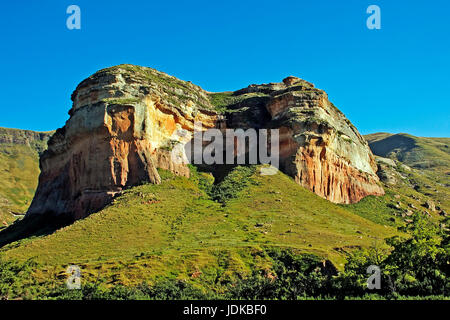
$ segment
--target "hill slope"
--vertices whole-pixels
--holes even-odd
[[[345,252],[360,246],[365,247],[381,243],[384,238],[397,234],[394,228],[374,222],[362,217],[370,208],[363,203],[349,206],[333,204],[298,185],[289,177],[281,173],[271,176],[259,176],[252,167],[237,167],[218,185],[212,186],[209,174],[195,172],[191,178],[177,177],[165,171],[160,171],[163,180],[161,185],[146,184],[129,189],[109,206],[103,210],[47,236],[22,240],[1,248],[2,257],[22,261],[34,257],[42,266],[34,273],[39,281],[62,285],[65,278],[64,271],[70,263],[80,265],[83,270],[83,278],[87,281],[101,280],[109,284],[119,284],[132,285],[161,276],[192,280],[204,287],[219,287],[222,280],[247,274],[254,269],[267,269],[271,266],[262,253],[262,248],[269,247],[292,248],[301,252],[313,253],[332,262],[342,269]],[[357,209],[361,217],[354,213]]]
[[[425,181],[431,181],[431,189],[437,186],[423,169],[405,169],[398,160],[391,168],[399,177],[397,184],[384,184],[386,194],[380,197],[370,196],[353,205],[333,204],[300,186],[290,177],[280,172],[272,176],[260,176],[255,167],[237,167],[215,184],[212,175],[191,167],[191,178],[176,176],[166,170],[158,170],[163,182],[159,185],[146,184],[127,189],[104,209],[55,232],[14,242],[0,249],[0,258],[9,261],[25,261],[32,258],[40,265],[33,267],[32,276],[14,285],[33,292],[29,297],[35,297],[35,293],[63,289],[67,278],[65,271],[68,265],[75,264],[81,266],[84,283],[101,283],[107,286],[134,286],[146,281],[153,283],[159,279],[180,279],[201,288],[224,292],[229,284],[258,270],[270,275],[273,262],[267,254],[267,249],[274,248],[291,249],[299,253],[311,253],[325,260],[330,260],[338,269],[342,269],[347,253],[361,247],[384,246],[383,239],[399,234],[395,227],[403,224],[411,217],[404,213],[411,209],[416,215],[428,209],[433,219],[439,220],[437,212],[423,207],[424,202],[434,198],[423,191]],[[446,203],[438,202],[446,211]],[[415,189],[412,181],[420,187]],[[444,187],[444,196],[448,193]]]
[[[0,185],[0,228],[4,227],[3,222],[10,223],[16,219],[16,215],[20,215],[24,213],[28,207],[34,195],[38,183],[39,167],[38,161],[39,153],[46,149],[46,142],[52,133],[40,133],[27,130],[0,128],[0,180],[2,183]]]
[[[396,183],[385,187],[405,193],[415,193],[414,197],[418,199],[418,205],[424,205],[426,201],[431,200],[436,203],[438,209],[434,210],[427,205],[426,210],[439,212],[443,211],[448,213],[450,209],[450,195],[449,191],[450,183],[450,138],[431,138],[417,137],[407,134],[402,133],[398,134],[380,133],[376,133],[365,136],[373,153],[378,156],[391,159],[396,161],[395,168],[387,168],[388,172],[394,170],[398,178]]]
[[[368,142],[370,147],[374,154],[384,157],[395,159],[404,163],[409,166],[418,169],[438,171],[446,175],[436,178],[447,179],[448,182],[450,171],[450,138],[433,138],[417,137],[403,133],[396,134],[382,133],[376,133],[364,136]]]

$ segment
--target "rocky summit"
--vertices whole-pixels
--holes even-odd
[[[210,93],[189,82],[183,81],[153,69],[131,65],[120,65],[98,71],[80,83],[72,95],[73,105],[69,112],[70,117],[63,128],[57,130],[48,143],[48,149],[41,155],[39,184],[27,216],[46,214],[65,217],[74,220],[82,218],[102,208],[125,188],[147,182],[158,184],[162,181],[157,169],[166,169],[178,175],[189,176],[190,172],[188,166],[172,162],[170,151],[174,143],[186,142],[194,130],[194,122],[201,122],[204,129],[213,128],[233,128],[280,129],[280,170],[292,177],[296,182],[324,198],[336,203],[354,203],[369,195],[380,195],[385,194],[376,174],[377,165],[366,141],[346,117],[329,101],[326,93],[307,81],[291,76],[278,83],[255,85],[233,92]],[[180,130],[189,134],[176,135]]]

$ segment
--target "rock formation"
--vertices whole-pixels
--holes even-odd
[[[189,176],[189,170],[186,166],[172,163],[169,150],[172,134],[178,129],[193,131],[194,121],[201,121],[205,128],[214,127],[218,116],[213,110],[206,93],[201,88],[152,69],[128,65],[122,65],[100,71],[80,83],[72,95],[73,105],[69,112],[70,118],[63,128],[57,130],[48,143],[48,150],[41,156],[40,163],[41,171],[38,188],[27,215],[42,214],[64,215],[69,219],[78,219],[98,210],[108,203],[114,195],[126,187],[138,184],[146,181],[159,184],[161,180],[156,168],[170,170],[179,175]]]
[[[157,184],[161,182],[157,168],[167,169],[179,175],[189,176],[189,169],[184,165],[172,162],[169,151],[174,143],[190,141],[195,121],[201,122],[204,129],[217,127],[240,128],[280,128],[280,169],[294,178],[296,182],[331,201],[339,203],[353,203],[368,195],[382,195],[383,191],[376,174],[376,162],[365,140],[339,110],[330,103],[325,92],[316,88],[310,83],[292,76],[279,83],[250,86],[232,93],[220,94],[208,93],[197,86],[152,69],[128,65],[121,65],[99,71],[80,83],[72,95],[73,106],[69,112],[70,117],[63,128],[57,130],[48,143],[48,149],[40,158],[41,173],[38,188],[27,215],[46,214],[62,215],[75,219],[82,218],[106,205],[115,194],[126,188],[146,181]],[[226,97],[218,102],[218,95]],[[177,132],[186,132],[181,137]]]
[[[227,119],[227,126],[232,127],[280,128],[280,169],[285,173],[293,177],[296,182],[328,200],[338,203],[352,203],[357,202],[367,195],[383,195],[384,191],[376,174],[377,166],[374,157],[365,140],[347,118],[329,101],[326,93],[305,80],[290,76],[281,83],[273,83],[261,85],[252,85],[247,88],[234,92],[227,108],[233,111]],[[258,114],[258,121],[245,121],[241,119],[250,119],[252,114]]]

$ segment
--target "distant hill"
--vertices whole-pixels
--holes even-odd
[[[396,170],[400,172],[401,179],[397,184],[388,186],[391,188],[408,188],[413,189],[428,198],[430,198],[441,205],[447,212],[450,205],[450,195],[449,191],[450,183],[450,138],[434,138],[418,137],[404,133],[395,134],[385,133],[375,133],[364,136],[368,143],[373,153],[377,156],[394,160],[399,164],[408,166],[397,166]]]
[[[14,220],[26,211],[34,195],[35,190],[37,186],[39,171],[39,153],[45,150],[47,146],[47,141],[53,132],[37,132],[26,130],[4,128],[0,128],[0,225],[0,229]]]
[[[419,169],[444,171],[450,174],[450,138],[433,138],[417,137],[403,133],[396,134],[382,133],[375,133],[364,136],[368,142],[371,149],[374,154],[380,156],[395,159],[402,162],[407,165]]]

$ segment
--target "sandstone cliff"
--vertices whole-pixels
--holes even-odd
[[[305,80],[290,76],[281,83],[274,83],[259,85],[253,85],[221,97],[219,105],[225,105],[227,110],[231,111],[227,116],[227,127],[279,128],[280,132],[280,169],[294,178],[296,182],[325,198],[336,203],[352,203],[357,202],[367,195],[383,195],[384,191],[376,174],[377,166],[373,155],[366,141],[346,117],[329,101],[326,93]]]
[[[80,83],[72,95],[73,105],[69,112],[70,118],[63,128],[57,130],[48,143],[48,149],[42,156],[40,160],[41,173],[35,197],[28,211],[28,215],[48,213],[79,219],[101,208],[110,201],[113,196],[124,188],[147,181],[158,184],[161,180],[156,168],[171,170],[176,174],[188,176],[190,172],[186,166],[173,163],[168,150],[173,132],[178,129],[193,131],[194,121],[201,121],[206,128],[214,126],[218,117],[205,92],[200,88],[188,82],[182,81],[152,69],[128,65],[122,65],[99,71]]]
[[[182,81],[152,69],[128,65],[122,65],[99,71],[79,84],[72,96],[73,105],[69,113],[70,117],[63,128],[57,130],[48,143],[48,149],[40,158],[41,173],[36,194],[27,215],[46,214],[63,215],[72,219],[78,219],[98,210],[108,203],[115,194],[127,187],[147,181],[156,184],[161,183],[157,168],[167,169],[177,174],[189,176],[189,170],[185,165],[172,163],[169,150],[174,143],[190,141],[195,121],[201,122],[204,129],[216,127],[241,128],[279,128],[281,152],[280,169],[293,177],[295,181],[330,201],[341,203],[353,203],[366,196],[384,194],[376,175],[376,164],[366,142],[344,115],[329,102],[326,93],[303,80],[293,77],[286,78],[283,83],[256,85],[231,93],[213,94],[205,91],[189,82]],[[175,132],[186,132],[184,136],[174,135]]]

